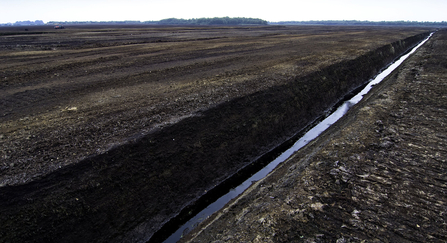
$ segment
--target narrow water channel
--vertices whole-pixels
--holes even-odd
[[[253,175],[238,186],[232,189],[226,194],[222,196],[214,202],[210,204],[178,229],[178,230],[163,242],[167,243],[172,243],[177,241],[209,216],[220,209],[232,199],[238,196],[252,184],[252,182],[257,181],[263,178],[281,163],[318,136],[347,113],[349,109],[360,101],[371,89],[375,85],[379,83],[401,64],[405,60],[429,39],[433,34],[432,32],[428,37],[416,46],[409,52],[401,57],[379,74],[372,80],[358,93],[350,99],[346,101],[341,105],[332,113],[308,131],[291,147],[284,152],[262,169]]]

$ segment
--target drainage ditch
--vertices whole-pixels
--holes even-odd
[[[209,216],[220,209],[232,199],[238,196],[254,182],[259,180],[266,176],[280,164],[293,154],[311,141],[337,121],[348,112],[350,108],[359,102],[365,94],[369,92],[373,86],[379,83],[390,74],[398,67],[413,53],[429,39],[433,34],[432,32],[428,37],[415,46],[409,49],[376,76],[365,84],[355,89],[322,115],[312,122],[298,133],[283,143],[240,170],[235,174],[208,192],[193,204],[183,209],[179,214],[164,225],[160,230],[156,232],[148,242],[150,243],[162,241],[166,243],[176,242]]]

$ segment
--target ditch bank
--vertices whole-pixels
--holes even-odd
[[[322,115],[343,96],[361,86],[377,74],[380,70],[429,35],[424,33],[387,45],[352,60],[341,62],[302,78],[292,80],[287,84],[230,101],[140,138],[135,138],[124,145],[114,148],[103,154],[91,157],[27,184],[0,188],[0,238],[7,242],[119,242],[124,241],[145,242],[170,219],[216,186],[296,134],[308,124]]]
[[[447,68],[447,30],[440,30],[386,78],[378,84],[356,105],[344,116],[319,136],[287,159],[266,177],[256,182],[239,196],[203,222],[179,242],[446,242],[447,238],[447,178],[446,174],[447,142],[446,114]]]

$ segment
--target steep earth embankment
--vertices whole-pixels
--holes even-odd
[[[203,223],[183,240],[183,242],[445,242],[447,238],[447,178],[446,174],[447,140],[446,120],[447,114],[447,30],[438,32],[393,74],[373,89],[364,99],[328,130],[290,158],[263,180],[258,181],[238,198]]]

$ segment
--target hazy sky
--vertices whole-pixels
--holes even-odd
[[[138,20],[142,21],[151,20],[158,20],[171,17],[182,18],[221,17],[246,17],[261,18],[268,21],[309,20],[344,20],[395,21],[399,20],[420,21],[447,21],[447,0],[271,0],[267,1],[261,0],[222,0],[218,1],[202,0],[69,0],[0,0],[0,23],[4,23],[27,20],[60,21],[105,21]]]

